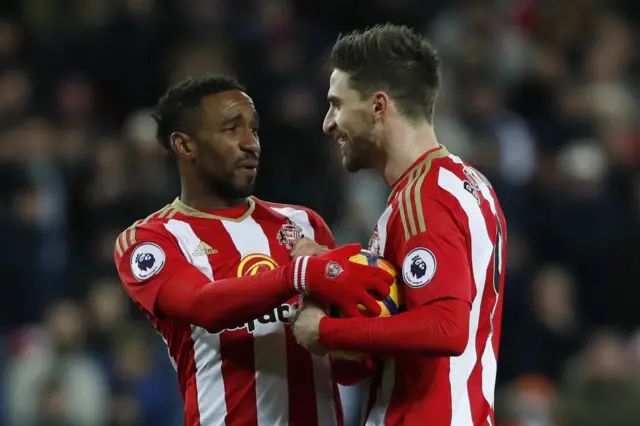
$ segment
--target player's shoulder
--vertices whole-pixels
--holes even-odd
[[[424,207],[436,205],[448,206],[452,204],[452,191],[464,190],[465,186],[471,184],[472,189],[479,180],[491,188],[491,185],[483,175],[457,156],[448,153],[431,161],[423,167],[419,168],[403,190],[395,196],[401,202],[406,201],[420,204]]]
[[[427,230],[427,216],[431,224],[439,217],[458,217],[460,208],[459,201],[452,194],[450,186],[459,185],[455,190],[464,190],[464,183],[470,170],[468,165],[458,157],[449,153],[445,149],[432,158],[427,157],[413,169],[406,184],[402,189],[393,192],[391,201],[398,213],[397,216],[402,225],[406,240]]]
[[[152,240],[165,235],[165,229],[164,224],[176,215],[178,211],[173,205],[169,204],[145,217],[138,220],[122,231],[118,236],[115,242],[115,258],[123,256],[128,251],[137,245],[142,240]]]
[[[326,225],[321,215],[314,210],[308,207],[293,204],[277,203],[261,200],[254,197],[256,204],[280,214],[290,219],[295,222],[302,221],[308,221],[313,226]]]

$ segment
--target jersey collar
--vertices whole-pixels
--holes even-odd
[[[256,205],[254,198],[249,196],[247,206],[227,209],[213,210],[209,212],[197,210],[185,204],[177,197],[170,206],[174,208],[179,212],[188,216],[210,219],[231,221],[236,222],[241,222],[253,213]]]
[[[430,150],[426,152],[417,159],[392,185],[392,193],[390,199],[398,192],[403,189],[410,180],[410,176],[417,172],[424,175],[430,171],[432,160],[440,158],[446,157],[450,154],[445,147],[441,145],[438,147]]]

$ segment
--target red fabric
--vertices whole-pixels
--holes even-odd
[[[422,200],[422,210],[429,213],[426,231],[414,236],[402,244],[401,249],[397,255],[401,262],[415,250],[426,249],[431,252],[437,263],[435,273],[428,283],[420,287],[405,285],[404,290],[405,304],[408,311],[417,308],[432,301],[447,298],[453,298],[462,300],[470,304],[472,300],[472,292],[473,284],[471,273],[470,259],[467,252],[467,242],[463,233],[450,212],[441,203],[431,199]]]
[[[192,324],[200,326],[210,332],[217,332],[227,328],[234,327],[259,316],[285,302],[295,295],[286,283],[286,274],[287,266],[262,273],[257,275],[223,279],[215,282],[202,284],[199,280],[189,281],[189,274],[175,280],[175,285],[163,285],[158,292],[156,304],[161,314]],[[225,303],[218,303],[223,299]],[[246,296],[251,293],[251,297]]]
[[[142,228],[137,231],[137,238],[150,241],[161,246],[166,257],[164,268],[146,281],[140,282],[131,275],[131,279],[125,280],[125,288],[143,308],[146,312],[159,316],[166,316],[184,323],[196,325],[213,333],[230,327],[234,327],[256,318],[291,298],[296,294],[287,284],[287,266],[263,272],[257,275],[253,275],[215,280],[215,285],[186,259],[167,235],[159,232],[152,228]],[[120,259],[118,267],[122,276],[132,273],[129,258],[125,256]]]
[[[435,301],[414,310],[393,317],[371,319],[363,318],[337,319],[328,317],[322,319],[320,329],[321,342],[328,349],[361,352],[374,355],[381,354],[387,357],[410,353],[420,356],[458,356],[465,348],[468,339],[470,306],[467,302],[455,299],[447,299]]]
[[[414,164],[394,186],[387,209],[381,217],[370,243],[373,250],[398,267],[407,311],[390,318],[374,319],[326,319],[321,322],[321,340],[330,346],[377,355],[381,360],[371,382],[369,409],[369,422],[378,426],[423,426],[426,418],[431,426],[449,426],[452,422],[479,426],[493,420],[493,404],[502,311],[506,247],[507,243],[505,222],[495,193],[484,177],[456,157],[440,148],[427,153]]]
[[[365,357],[360,360],[345,360],[332,357],[332,363],[333,373],[338,383],[345,386],[349,386],[357,384],[363,381],[373,373],[376,367],[374,361],[369,357]]]
[[[378,294],[382,299],[388,296],[394,278],[385,270],[375,267],[359,264],[349,261],[350,257],[359,253],[362,249],[359,244],[350,244],[316,256],[303,256],[295,258],[289,269],[290,276],[289,281],[295,291],[310,296],[313,300],[326,305],[334,305],[347,314],[354,317],[363,315],[357,305],[363,305],[373,315],[379,315],[381,309],[378,303],[369,293]]]
[[[285,417],[291,426],[317,426],[325,424],[342,424],[340,401],[330,365],[325,360],[313,356],[294,341],[288,319],[297,295],[287,287],[284,275],[290,262],[291,238],[306,236],[326,245],[330,242],[316,213],[297,206],[274,205],[251,199],[249,209],[203,212],[192,211],[177,202],[138,222],[121,234],[116,243],[115,261],[123,286],[137,304],[146,314],[168,346],[169,354],[177,372],[179,385],[184,401],[184,424],[195,426],[223,422],[229,426],[256,425],[259,419],[268,424],[281,424]]]

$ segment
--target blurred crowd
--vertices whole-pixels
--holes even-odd
[[[344,174],[337,149],[321,132],[328,76],[327,51],[339,33],[385,21],[408,24],[430,36],[442,55],[444,84],[436,108],[436,129],[440,142],[483,172],[495,185],[507,217],[509,233],[508,267],[496,405],[499,426],[640,426],[640,106],[639,3],[634,1],[562,0],[323,0],[4,0],[0,6],[0,260],[2,293],[0,311],[1,418],[7,426],[169,426],[181,424],[181,407],[174,374],[161,340],[132,306],[120,285],[112,262],[113,243],[120,230],[172,200],[180,190],[175,168],[154,139],[154,124],[147,112],[167,86],[184,78],[210,72],[235,74],[247,87],[261,115],[263,155],[257,195],[266,200],[306,205],[318,211],[332,227],[339,242],[366,241],[389,193],[375,173]],[[358,416],[349,410],[349,422]]]

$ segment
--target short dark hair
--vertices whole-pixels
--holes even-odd
[[[363,31],[355,31],[339,37],[331,52],[330,59],[333,67],[350,75],[353,88],[365,96],[369,96],[378,90],[386,90],[398,105],[402,113],[409,119],[425,118],[432,121],[435,101],[440,82],[439,68],[440,62],[436,51],[429,41],[406,26],[386,24],[372,27]]]
[[[194,121],[194,115],[201,107],[202,97],[232,90],[246,91],[245,87],[240,84],[235,78],[221,75],[204,75],[184,80],[171,87],[159,100],[151,115],[157,123],[156,136],[161,145],[171,153],[170,137],[173,132],[180,131],[188,132],[193,131]]]

